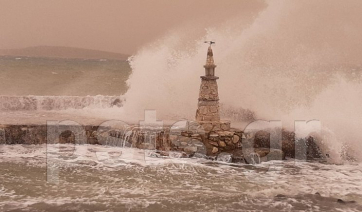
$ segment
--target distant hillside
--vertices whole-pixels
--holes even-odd
[[[32,47],[20,49],[8,49],[0,50],[0,56],[12,56],[35,57],[40,57],[63,58],[69,58],[90,59],[105,59],[124,60],[128,58],[128,55],[103,51],[84,49],[80,48],[66,47],[42,46],[38,46],[36,47]]]

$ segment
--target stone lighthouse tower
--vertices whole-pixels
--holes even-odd
[[[202,126],[203,126],[206,131],[215,130],[230,130],[230,122],[226,121],[220,121],[219,106],[219,100],[217,80],[220,78],[215,75],[215,70],[216,66],[214,62],[213,51],[211,45],[215,42],[209,41],[210,46],[208,47],[206,63],[204,66],[205,70],[205,76],[201,76],[201,84],[199,94],[198,104],[198,108],[196,114],[196,121]]]

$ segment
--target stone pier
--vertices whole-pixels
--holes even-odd
[[[158,157],[173,155],[181,152],[180,157],[201,157],[220,160],[226,162],[235,162],[258,163],[270,160],[281,160],[285,157],[317,158],[323,157],[313,137],[296,140],[294,133],[281,129],[256,130],[255,132],[246,132],[230,127],[230,121],[224,121],[220,119],[220,107],[217,81],[219,77],[215,76],[215,66],[211,44],[208,49],[204,76],[201,76],[201,83],[195,121],[187,121],[184,126],[165,126],[161,128],[151,126],[144,128],[138,125],[94,125],[90,124],[82,126],[74,122],[52,122],[48,124],[16,124],[0,125],[0,150],[2,145],[21,144],[86,144],[136,148],[150,150]],[[19,111],[56,110],[66,102],[72,104],[67,104],[65,108],[73,107],[79,109],[85,107],[96,100],[90,97],[76,98],[61,97],[56,99],[45,97],[38,98],[0,97],[6,101],[0,105],[0,112]],[[105,101],[99,101],[101,105],[116,105],[122,103],[119,98],[107,97]],[[271,142],[270,135],[282,134],[281,140]]]

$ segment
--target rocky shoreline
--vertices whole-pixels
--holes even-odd
[[[189,122],[187,128],[175,128],[171,126],[162,127],[126,126],[119,127],[111,126],[97,126],[91,125],[83,126],[67,124],[41,125],[0,125],[0,144],[6,145],[19,144],[63,144],[67,143],[80,144],[102,145],[137,148],[141,149],[154,150],[157,156],[168,156],[171,151],[182,152],[182,157],[200,157],[227,162],[244,163],[259,163],[272,160],[283,160],[287,158],[294,158],[303,160],[319,159],[324,158],[313,137],[295,140],[295,133],[281,129],[263,130],[245,133],[241,130],[232,128],[228,131],[222,130],[210,130],[206,131],[195,122]],[[275,143],[271,142],[271,135],[274,133],[281,133],[281,140]]]

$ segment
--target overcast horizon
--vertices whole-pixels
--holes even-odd
[[[68,0],[34,0],[30,1],[12,0],[0,0],[0,28],[1,32],[0,49],[14,49],[38,46],[58,46],[82,48],[128,54],[132,54],[148,43],[160,38],[169,31],[180,26],[198,23],[196,29],[203,33],[206,28],[222,23],[226,18],[235,15],[245,14],[245,17],[249,17],[261,10],[264,5],[263,1],[232,0],[225,2],[214,0],[201,0],[197,1],[185,0],[176,0],[171,2],[166,0],[146,1],[139,0],[127,1],[110,0],[106,2],[101,2],[94,0],[80,0],[75,2]],[[211,15],[205,17],[205,11]]]

